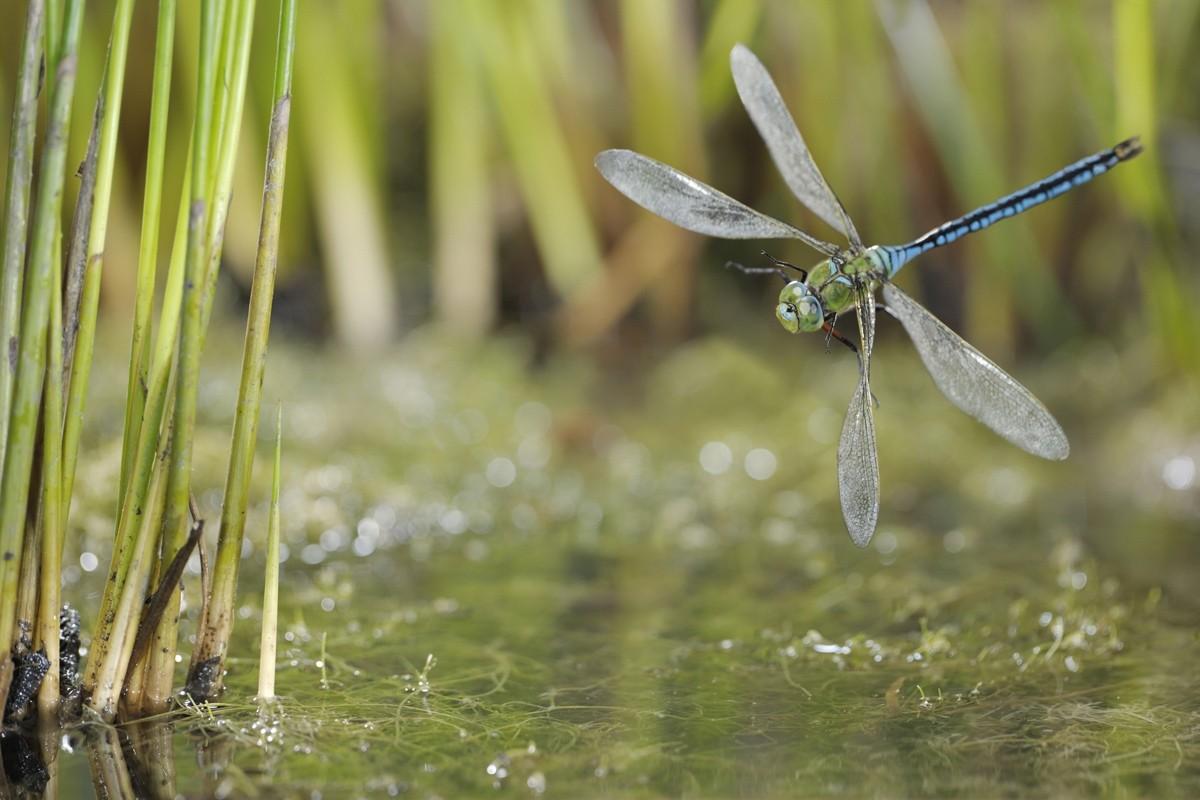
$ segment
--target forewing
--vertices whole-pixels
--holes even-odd
[[[945,325],[921,305],[890,283],[885,283],[882,292],[889,312],[899,320],[912,340],[926,368],[941,391],[953,404],[1015,445],[1032,454],[1051,460],[1065,459],[1069,453],[1069,444],[1064,431],[1048,410],[1032,393]]]
[[[860,292],[856,312],[860,336],[860,379],[856,390],[851,399],[843,427],[838,449],[838,467],[839,495],[845,524],[854,544],[864,548],[872,538],[878,520],[880,483],[873,414],[873,400],[869,384],[869,368],[874,336],[874,311],[873,294]]]
[[[791,226],[760,213],[704,183],[662,163],[632,151],[618,149],[602,151],[596,158],[595,164],[605,179],[626,196],[649,211],[685,229],[711,236],[730,239],[797,238],[825,255],[836,255],[837,248]]]
[[[856,251],[863,250],[863,243],[846,211],[819,171],[777,87],[759,59],[745,45],[737,44],[731,52],[731,68],[736,87],[743,104],[765,142],[778,169],[793,192],[800,201],[829,225],[843,233]]]

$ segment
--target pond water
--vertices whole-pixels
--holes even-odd
[[[72,730],[62,737],[49,788],[60,796],[538,797],[629,796],[1189,796],[1200,794],[1200,693],[1197,578],[1200,549],[1200,437],[1195,386],[1156,381],[1147,354],[1096,347],[1013,368],[1064,422],[1074,449],[1068,462],[1044,463],[1006,444],[944,402],[896,331],[883,328],[875,369],[883,495],[880,528],[869,549],[857,550],[844,532],[836,500],[835,449],[856,366],[848,354],[773,336],[751,345],[706,338],[636,369],[558,358],[532,368],[529,350],[514,340],[467,346],[418,333],[396,352],[366,362],[274,343],[265,396],[285,404],[285,540],[278,689],[283,703],[264,715],[254,705],[264,507],[253,509],[227,693],[220,708],[185,710],[171,722]],[[101,568],[71,567],[67,593],[90,620],[107,554],[124,376],[116,354],[100,386],[75,523],[84,529],[66,561],[94,553]],[[215,518],[236,381],[236,340],[216,335],[202,401],[195,477],[208,515]],[[20,741],[5,740],[5,768],[14,781]],[[268,446],[255,475],[257,497],[266,498]]]

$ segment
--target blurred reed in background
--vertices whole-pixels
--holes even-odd
[[[739,280],[719,267],[728,257],[754,261],[754,249],[704,241],[652,219],[602,183],[590,164],[599,148],[628,145],[703,178],[753,206],[832,236],[790,198],[739,105],[727,70],[730,45],[742,40],[758,53],[778,82],[823,171],[871,242],[899,241],[1130,135],[1141,134],[1147,154],[1115,177],[924,259],[914,278],[931,307],[997,359],[1092,338],[1153,337],[1162,367],[1200,370],[1200,320],[1193,255],[1199,177],[1200,0],[954,3],[919,0],[582,2],[459,0],[309,0],[297,50],[297,139],[282,230],[278,317],[312,334],[367,348],[426,321],[439,321],[464,336],[485,336],[499,325],[524,327],[560,342],[591,343],[624,330],[664,345],[687,335],[713,311],[696,293],[762,311],[771,286]],[[133,301],[138,223],[151,74],[152,8],[142,3],[136,12],[126,94],[129,109],[117,156],[103,302],[111,317],[124,318]],[[265,146],[271,79],[267,60],[255,66],[227,236],[223,292],[248,292],[257,236],[256,163]],[[7,120],[15,86],[18,27],[0,30],[0,114]],[[84,36],[76,115],[85,119],[106,42]],[[191,0],[183,0],[178,36],[186,54],[198,46]],[[183,163],[188,134],[183,120],[171,119],[168,164]],[[194,87],[194,55],[180,58],[179,89]],[[85,126],[75,126],[69,164],[79,163],[86,145]],[[810,256],[791,242],[772,254],[802,262]],[[93,2],[88,16],[109,17],[111,2]],[[15,19],[19,3],[0,0],[3,19]],[[162,226],[176,220],[168,199]]]

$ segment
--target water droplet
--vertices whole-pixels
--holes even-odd
[[[732,465],[733,457],[732,451],[725,443],[717,441],[709,441],[700,449],[699,460],[702,468],[711,475],[718,475],[727,472]]]
[[[526,782],[528,788],[536,794],[540,795],[544,793],[546,789],[546,779],[544,774],[540,771],[536,771],[529,776]]]
[[[1169,459],[1164,465],[1162,471],[1162,478],[1165,484],[1170,488],[1177,491],[1185,491],[1194,485],[1197,475],[1196,463],[1192,457],[1184,455]]]
[[[467,515],[461,510],[457,508],[452,508],[445,511],[439,519],[439,526],[446,532],[452,535],[457,535],[462,533],[467,529],[469,522]],[[506,484],[494,484],[498,486],[506,486],[512,482],[511,477]]]
[[[510,459],[502,457],[496,457],[491,460],[486,468],[485,474],[489,483],[498,488],[504,488],[510,486],[516,478],[516,467]]]
[[[322,532],[319,537],[319,542],[322,549],[330,553],[338,551],[345,546],[347,537],[344,531],[339,528],[329,528]]]
[[[777,459],[773,452],[764,448],[756,448],[749,451],[744,460],[744,468],[748,476],[755,480],[767,480],[775,474],[777,467]]]

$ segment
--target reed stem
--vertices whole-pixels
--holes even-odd
[[[158,11],[145,182],[137,272],[137,278],[122,455],[119,498],[125,494],[137,445],[148,389],[150,317],[155,293],[169,99],[173,61],[176,0],[160,0]]]
[[[211,158],[207,183],[210,201],[210,213],[205,234],[206,259],[201,268],[202,275],[197,350],[203,349],[220,262],[226,216],[228,211],[242,112],[244,105],[255,3],[251,0],[243,0],[222,13],[222,18],[228,17],[227,28],[222,39],[221,68],[217,85],[221,92],[212,124]],[[142,679],[143,704],[147,710],[160,710],[165,708],[171,696],[177,646],[179,596],[174,595],[163,615],[155,635],[155,642]],[[161,559],[163,563],[169,562],[186,542],[186,527],[180,527],[180,520],[173,518],[164,523]]]
[[[28,269],[9,432],[0,491],[0,700],[5,700],[12,675],[12,664],[9,649],[13,642],[19,575],[35,445],[46,364],[46,345],[50,314],[50,295],[54,286],[54,254],[62,197],[67,141],[77,62],[77,50],[83,14],[83,0],[68,0],[60,53],[55,63],[49,113],[30,242]]]
[[[70,387],[67,400],[63,439],[63,494],[71,498],[94,348],[103,260],[106,241],[120,115],[133,6],[133,0],[117,0],[110,37],[101,92],[104,96],[102,120],[98,140],[98,150],[87,252],[78,317],[79,326],[72,355]]]
[[[282,434],[282,406],[277,411],[277,433],[273,467],[272,490],[269,521],[268,525],[260,649],[260,656],[257,699],[262,702],[275,700],[275,679],[277,644],[279,579],[280,502]]]
[[[0,470],[3,470],[16,372],[16,365],[13,359],[17,349],[26,248],[35,133],[45,10],[43,0],[29,0],[17,77],[17,89],[13,112],[6,177],[2,261],[0,280]]]
[[[251,293],[240,384],[211,595],[192,656],[188,685],[193,697],[211,698],[221,691],[221,676],[235,613],[235,595],[259,417],[279,245],[279,235],[285,177],[291,100],[290,92],[294,44],[294,0],[283,0],[281,7],[273,107],[264,180],[259,242]]]
[[[41,540],[36,620],[33,641],[34,650],[42,649],[49,662],[49,667],[38,689],[37,704],[39,718],[46,721],[57,719],[60,700],[59,673],[61,583],[65,513],[68,505],[62,501],[63,355],[62,273],[59,260],[55,259],[52,276],[46,381],[43,405]]]
[[[115,717],[125,676],[137,631],[141,608],[147,589],[159,528],[158,522],[165,497],[167,471],[165,467],[168,436],[164,438],[164,445],[158,456],[160,468],[155,469],[147,500],[147,512],[142,518],[126,579],[115,610],[109,646],[104,652],[95,687],[89,700],[89,706],[105,720],[111,720]]]

